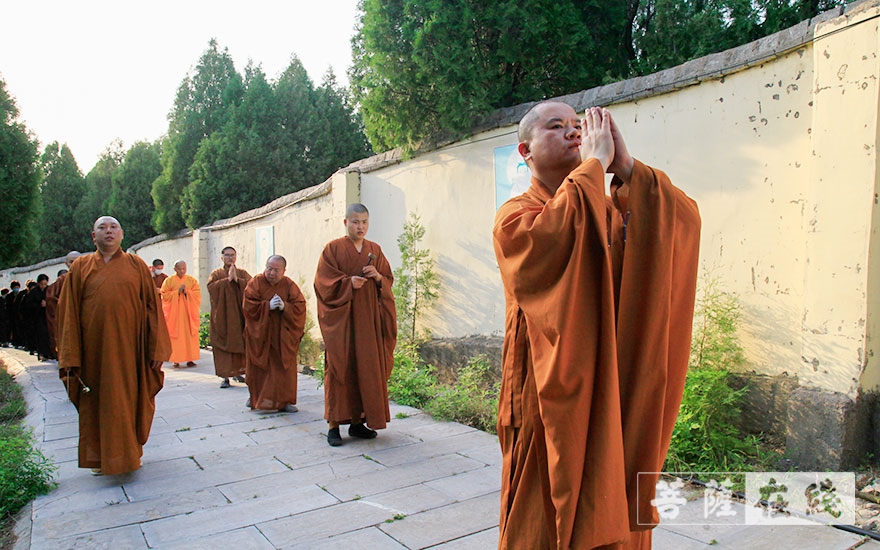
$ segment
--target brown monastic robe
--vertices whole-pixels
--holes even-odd
[[[317,295],[319,324],[325,344],[325,419],[343,424],[356,420],[364,413],[366,422],[372,429],[383,429],[390,420],[387,385],[393,366],[393,355],[397,333],[396,311],[392,289],[393,275],[389,264],[378,244],[365,239],[360,253],[348,236],[327,243],[319,260],[314,285]],[[351,279],[352,275],[362,276],[363,269],[370,261],[384,278],[381,288],[372,279],[359,289],[353,289]],[[371,253],[376,259],[370,260]]]
[[[612,180],[613,199],[605,196],[602,166],[591,158],[574,170],[553,196],[536,178],[527,192],[506,202],[497,212],[493,235],[506,298],[506,334],[503,353],[503,378],[499,406],[499,437],[504,457],[499,548],[651,548],[650,530],[658,518],[652,505],[656,476],[641,477],[636,495],[637,472],[658,472],[662,468],[680,403],[687,368],[696,280],[700,222],[696,204],[670,183],[666,175],[635,160],[630,184]]]
[[[228,268],[224,266],[215,270],[210,274],[207,284],[211,305],[210,336],[216,376],[227,378],[245,374],[244,316],[242,311],[243,291],[251,277],[247,271],[237,267],[234,282],[228,279]]]
[[[197,279],[187,274],[182,278],[175,274],[166,279],[160,291],[162,299],[162,306],[172,345],[172,351],[169,362],[178,363],[198,360],[200,354],[199,339],[201,294]],[[186,287],[186,295],[179,294],[179,288],[183,283]]]
[[[164,282],[168,277],[168,275],[164,273],[161,274],[157,275],[156,274],[153,278],[154,283],[157,289],[161,290],[162,286]]]
[[[57,309],[60,296],[67,273],[63,273],[51,284],[47,286],[44,293],[46,303],[45,314],[49,332],[50,348],[57,358],[57,332],[58,328],[57,323]]]
[[[120,250],[106,264],[100,252],[81,256],[74,262],[65,281],[58,308],[59,340],[59,371],[79,412],[79,466],[85,468],[101,468],[104,474],[118,474],[138,469],[143,447],[148,438],[155,409],[155,396],[162,387],[164,376],[163,370],[151,368],[150,362],[167,360],[171,347],[164,319],[159,309],[158,298],[146,264],[138,257]],[[80,379],[91,391],[83,392],[77,376],[63,377],[64,369],[78,366]]]
[[[304,331],[306,311],[305,299],[299,287],[289,277],[283,277],[274,285],[270,284],[263,274],[258,274],[249,281],[244,290],[243,309],[245,321],[246,377],[253,409],[264,410],[278,410],[289,404],[296,404],[297,398],[298,350]],[[284,310],[270,310],[269,302],[276,293],[285,303]]]

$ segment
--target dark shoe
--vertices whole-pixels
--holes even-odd
[[[245,383],[245,379],[244,376],[239,375],[234,377],[235,380],[241,383]]]
[[[188,361],[186,364],[187,367],[195,367],[196,365],[196,363],[192,361]]]
[[[278,408],[278,412],[287,413],[293,413],[298,412],[298,407],[297,409],[296,405],[290,404],[288,404],[283,407],[279,409]]]
[[[179,363],[173,363],[173,368],[177,369],[181,368]]]
[[[342,440],[338,426],[337,428],[333,428],[328,430],[327,436],[327,440],[329,445],[334,447],[342,445]]]
[[[220,388],[228,388],[230,387],[230,383],[228,378],[224,378],[220,385]]]
[[[252,405],[251,398],[249,397],[246,402],[246,405],[244,405],[248,408],[253,409]]]
[[[354,437],[365,439],[371,439],[377,437],[377,432],[369,428],[363,423],[357,424],[350,424],[348,432],[349,436]]]

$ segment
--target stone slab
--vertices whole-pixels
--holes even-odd
[[[492,528],[497,525],[499,514],[499,493],[494,493],[410,516],[379,527],[408,548],[423,548],[461,538],[470,534]]]

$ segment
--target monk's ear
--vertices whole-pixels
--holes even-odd
[[[520,142],[517,147],[517,149],[522,158],[527,161],[531,159],[531,154],[529,144],[526,142]]]

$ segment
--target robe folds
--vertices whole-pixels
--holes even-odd
[[[379,245],[365,239],[360,253],[348,236],[327,243],[319,260],[314,285],[317,295],[319,324],[325,344],[325,419],[342,424],[357,421],[364,412],[366,422],[372,429],[384,429],[390,418],[387,383],[393,367],[393,356],[397,335],[397,318],[392,288],[393,276],[390,266]],[[359,289],[353,289],[351,276],[360,276],[369,261],[384,278],[381,287],[371,278]]]
[[[262,274],[258,274],[244,287],[243,312],[245,320],[246,378],[253,409],[261,410],[278,410],[289,404],[297,404],[298,348],[304,332],[306,313],[306,301],[300,289],[289,277],[283,277],[273,286]],[[276,293],[285,303],[284,310],[270,310],[270,301]]]
[[[223,267],[215,270],[210,274],[207,284],[211,305],[210,336],[216,375],[225,378],[241,375],[245,373],[244,317],[242,312],[243,292],[251,277],[247,271],[236,267],[236,278],[232,281],[228,281],[229,268]]]
[[[185,274],[183,278],[176,275],[167,277],[161,288],[162,306],[172,345],[172,352],[169,361],[178,363],[198,360],[200,352],[199,339],[201,292],[197,281],[194,277]],[[186,288],[186,295],[179,293],[179,287],[183,284]]]
[[[158,298],[146,264],[138,257],[120,250],[106,263],[99,252],[77,258],[66,277],[58,308],[59,340],[59,372],[79,413],[79,466],[85,468],[101,468],[104,474],[118,474],[138,469],[143,446],[148,438],[155,409],[155,397],[162,387],[165,375],[160,368],[152,369],[150,362],[168,360],[171,348],[164,319],[159,309]],[[65,368],[78,368],[78,376],[63,377]],[[84,393],[79,380],[91,390]]]
[[[60,296],[67,273],[63,273],[51,284],[46,287],[45,292],[46,307],[45,312],[49,335],[50,348],[57,358],[57,331],[58,327],[57,320],[57,311]]]
[[[659,472],[663,465],[680,403],[687,369],[698,262],[700,219],[695,202],[671,184],[666,175],[635,160],[630,184],[612,179],[612,197],[606,197],[602,166],[596,159],[588,159],[569,175],[554,195],[535,178],[527,192],[506,202],[496,214],[493,237],[506,298],[506,325],[498,424],[503,456],[500,534],[499,548],[651,548],[650,530],[659,519],[651,503],[658,475],[638,476],[639,472]]]
[[[157,289],[161,290],[162,286],[164,282],[168,277],[169,276],[163,273],[162,274],[154,275],[153,278],[154,283]]]

